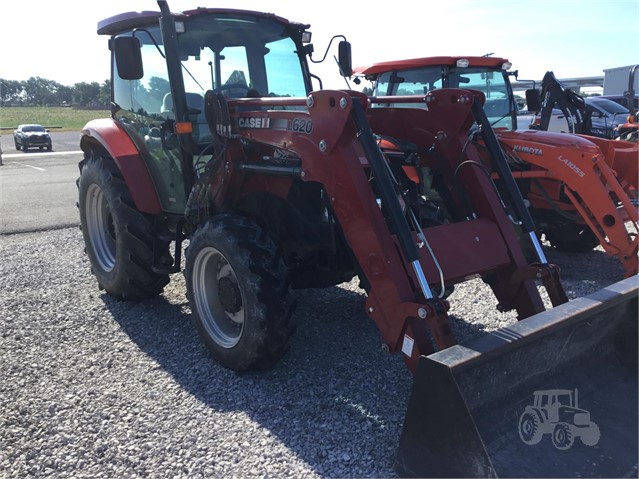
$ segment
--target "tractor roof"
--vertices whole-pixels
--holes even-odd
[[[101,35],[113,35],[138,27],[152,26],[157,25],[161,14],[159,11],[143,11],[139,12],[126,12],[105,19],[98,22],[97,33]],[[204,14],[219,14],[230,15],[267,17],[284,24],[289,24],[303,30],[309,28],[311,25],[293,22],[272,13],[258,12],[256,11],[220,8],[205,8],[201,7],[196,9],[182,12],[174,12],[175,17],[189,17]]]
[[[425,57],[412,59],[398,60],[374,63],[368,66],[358,67],[354,69],[354,73],[360,75],[374,75],[393,70],[401,70],[432,66],[455,66],[457,61],[461,59],[465,59],[469,61],[469,67],[501,67],[502,64],[508,62],[508,59],[497,57],[487,57],[483,56],[479,57],[469,56],[438,56],[436,57]]]
[[[535,391],[534,394],[537,395],[559,395],[572,394],[573,392],[572,390],[562,389],[555,389],[551,390],[543,390]]]

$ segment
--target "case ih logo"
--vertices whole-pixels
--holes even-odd
[[[531,154],[539,156],[543,156],[543,150],[538,148],[533,148],[525,146],[519,145],[514,145],[513,148],[514,151],[524,153]]]
[[[270,118],[268,117],[261,118],[255,117],[250,117],[248,118],[238,118],[238,124],[239,128],[244,129],[268,129],[270,126]]]

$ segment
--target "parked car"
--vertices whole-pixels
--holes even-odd
[[[591,113],[591,120],[592,124],[591,129],[593,136],[598,136],[608,138],[614,138],[619,125],[626,123],[631,113],[626,107],[610,99],[598,97],[589,97],[585,99],[586,107]]]
[[[627,122],[628,117],[631,113],[628,109],[616,102],[609,99],[598,96],[585,98],[586,111],[590,113],[591,117],[591,135],[606,138],[612,138],[616,137],[619,126]],[[571,132],[569,125],[562,111],[557,108],[553,108],[549,124],[547,131],[562,133]],[[540,124],[540,116],[538,113],[535,118],[534,122]]]
[[[16,150],[22,150],[26,151],[32,147],[37,147],[41,150],[45,148],[50,151],[52,150],[52,140],[48,130],[41,125],[37,124],[24,124],[19,126],[14,132],[14,142]]]
[[[595,98],[607,99],[611,100],[627,108],[626,100],[624,96],[620,94],[618,95],[602,95]],[[639,110],[639,96],[635,95],[633,102],[633,111]]]

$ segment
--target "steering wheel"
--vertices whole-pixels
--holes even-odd
[[[221,93],[225,96],[231,98],[241,98],[246,97],[249,90],[249,88],[246,84],[242,83],[228,83],[214,89],[215,93]],[[242,90],[244,94],[238,95],[233,95],[229,94],[234,90]]]

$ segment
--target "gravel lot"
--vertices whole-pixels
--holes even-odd
[[[240,376],[221,367],[208,357],[191,323],[182,275],[175,275],[161,298],[141,303],[117,302],[99,291],[85,259],[80,231],[73,228],[43,232],[0,236],[0,322],[0,478],[46,477],[107,478],[293,477],[297,478],[394,477],[393,461],[411,385],[411,377],[399,355],[383,355],[378,330],[363,312],[364,296],[354,282],[329,289],[298,291],[297,330],[290,353],[271,371]],[[453,326],[460,338],[470,338],[514,321],[514,315],[495,312],[495,298],[479,280],[459,285],[451,297]],[[623,278],[621,265],[598,249],[583,255],[559,255],[548,248],[549,260],[562,266],[563,282],[570,297],[587,294]]]

